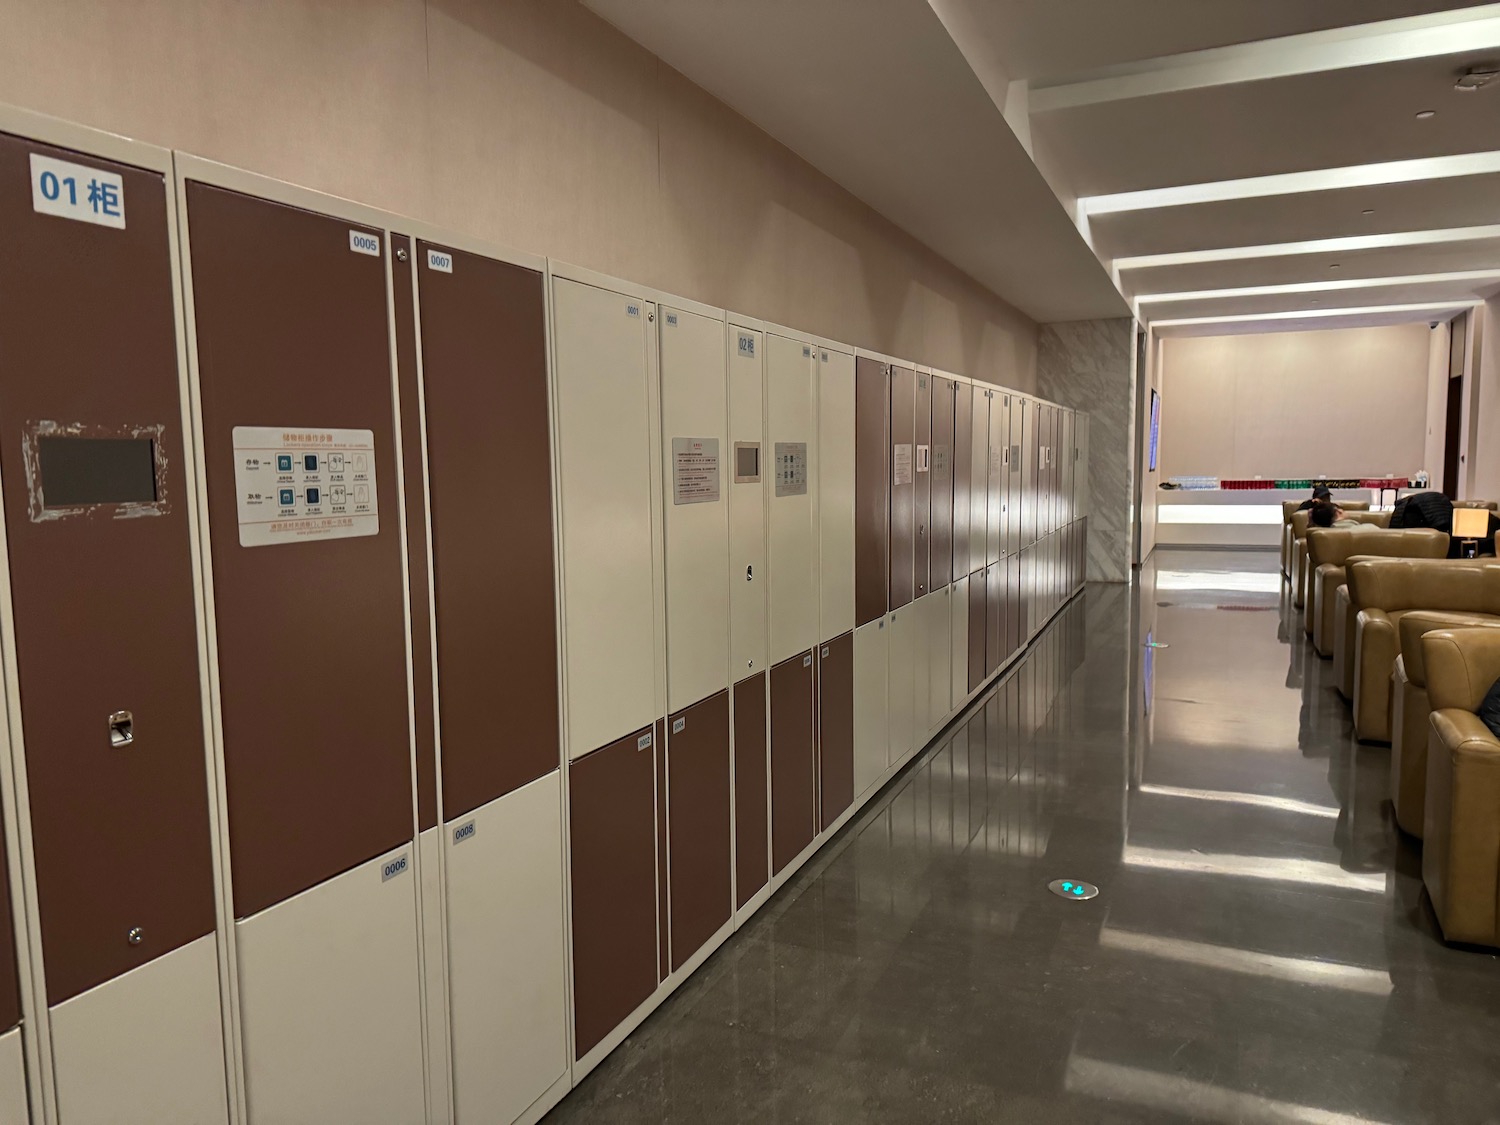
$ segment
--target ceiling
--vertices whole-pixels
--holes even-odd
[[[1479,91],[1455,91],[1455,79],[1468,68],[1500,68],[1500,5],[1439,0],[620,0],[582,1],[972,276],[1042,322],[1135,314],[1167,334],[1255,331],[1441,319],[1500,291],[1500,77]]]

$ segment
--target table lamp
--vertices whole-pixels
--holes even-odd
[[[1490,513],[1488,509],[1476,508],[1455,508],[1453,512],[1452,536],[1462,541],[1460,556],[1464,558],[1475,558],[1478,552],[1478,540],[1486,537],[1489,531]]]

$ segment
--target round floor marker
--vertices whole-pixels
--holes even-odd
[[[1048,889],[1054,894],[1062,898],[1082,901],[1094,898],[1099,895],[1099,888],[1091,883],[1073,880],[1054,880],[1048,884]]]

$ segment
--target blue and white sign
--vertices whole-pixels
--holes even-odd
[[[351,251],[372,256],[379,257],[381,240],[378,236],[362,231],[350,229],[349,234],[349,246]]]
[[[84,166],[33,153],[30,157],[31,185],[34,212],[120,229],[126,226],[123,178],[118,174]]]
[[[453,272],[453,258],[450,253],[432,249],[427,250],[427,262],[429,269],[450,274]]]

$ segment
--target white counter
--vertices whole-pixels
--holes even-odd
[[[1238,490],[1158,490],[1155,496],[1157,507],[1157,543],[1158,547],[1203,546],[1260,547],[1275,549],[1280,545],[1283,500],[1310,500],[1311,489],[1284,490],[1272,489]],[[1374,489],[1334,489],[1333,495],[1336,502],[1340,500],[1368,502],[1374,510],[1382,499]],[[1387,507],[1393,499],[1388,490],[1385,495]],[[1417,490],[1404,489],[1402,494]]]

